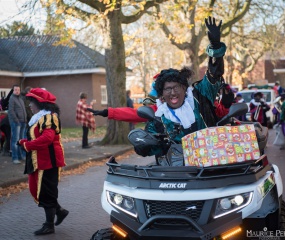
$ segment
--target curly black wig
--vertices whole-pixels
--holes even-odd
[[[162,70],[156,79],[155,84],[155,90],[157,91],[158,97],[161,97],[163,95],[163,91],[165,83],[166,82],[177,82],[184,86],[185,86],[186,90],[189,86],[189,82],[191,81],[191,77],[195,74],[194,73],[191,69],[187,67],[184,67],[180,70],[175,69],[169,68],[171,69]]]
[[[57,104],[46,102],[40,102],[36,99],[32,97],[26,97],[27,100],[34,103],[40,110],[52,111],[50,112],[55,113],[59,116],[60,114],[60,109]]]

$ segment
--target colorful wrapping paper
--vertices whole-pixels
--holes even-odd
[[[195,166],[204,167],[242,162],[249,160],[256,160],[260,157],[260,153],[253,123],[244,125],[236,126],[230,126],[212,127],[197,131],[187,135],[182,138],[182,144],[185,166]]]

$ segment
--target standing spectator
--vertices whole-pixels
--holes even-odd
[[[18,164],[22,162],[19,161],[25,159],[25,155],[23,150],[17,145],[17,141],[20,139],[24,138],[26,127],[27,118],[24,101],[20,95],[20,86],[18,85],[14,85],[13,88],[13,93],[11,96],[9,100],[8,113],[9,122],[11,127],[11,144],[12,156],[12,160],[14,164]]]
[[[282,130],[282,132],[285,138],[285,93],[284,93],[280,95],[282,104],[281,106],[280,121],[281,126]],[[280,147],[280,150],[284,150],[285,148],[284,144],[283,146]]]
[[[267,104],[263,98],[263,94],[261,92],[257,92],[254,94],[254,98],[250,101],[249,109],[250,107],[251,118],[253,122],[259,122],[262,126],[266,126],[267,128],[267,121],[266,112],[270,110],[270,106]]]
[[[29,86],[25,88],[21,93],[21,97],[22,97],[24,102],[27,115],[27,123],[28,123],[33,115],[33,114],[29,106],[29,102],[26,98],[26,94],[29,93],[32,88]]]
[[[59,115],[61,111],[56,103],[56,97],[49,92],[40,88],[34,88],[26,95],[30,103],[30,108],[34,115],[30,120],[28,124],[27,139],[22,139],[18,141],[18,144],[22,146],[27,153],[26,157],[25,174],[28,174],[29,184],[29,188],[31,193],[39,207],[43,207],[45,212],[46,220],[42,227],[33,233],[36,235],[42,235],[54,233],[54,225],[59,225],[65,218],[69,212],[61,207],[58,202],[58,184],[60,177],[61,167],[65,167],[64,153],[63,146],[61,142],[61,127]],[[55,223],[53,222],[56,214],[57,218]]]
[[[133,101],[130,97],[131,96],[131,92],[132,91],[128,90],[126,92],[127,103],[127,107],[132,108],[134,108]],[[134,123],[130,122],[129,125],[129,129],[130,131],[134,129]]]
[[[279,96],[274,100],[273,104],[274,102],[274,106],[272,110],[272,111],[274,118],[274,124],[275,124],[279,123],[280,119],[281,108],[282,104],[283,100],[282,102],[281,96]]]
[[[4,143],[2,153],[3,156],[11,154],[10,153],[10,148],[11,134],[11,130],[9,122],[8,115],[9,114],[5,113],[1,116],[3,117],[0,122],[0,131],[4,137]]]
[[[237,93],[235,100],[236,103],[243,103],[244,101],[244,100],[241,94],[239,93]]]
[[[0,101],[0,109],[3,111],[8,110],[9,100],[11,96],[13,93],[13,88],[12,88],[6,97],[2,97]]]
[[[237,93],[235,100],[235,103],[244,103],[245,101],[240,93]],[[237,119],[241,121],[246,121],[247,119],[246,118],[246,114],[245,114],[241,116],[238,116]]]
[[[4,142],[2,154],[4,157],[7,153],[8,156],[10,153],[10,148],[11,134],[11,130],[10,126],[7,112],[9,103],[10,96],[13,94],[13,88],[12,88],[6,97],[2,97],[0,101],[0,109],[1,111],[5,111],[4,115],[2,115],[2,116],[0,124],[0,130],[4,136]]]
[[[277,96],[281,96],[282,92],[283,94],[283,89],[280,85],[280,82],[278,81],[276,81],[275,84],[274,88],[273,88]]]
[[[80,99],[79,100],[77,104],[76,113],[76,120],[77,124],[81,124],[82,126],[83,131],[82,140],[82,148],[88,148],[92,147],[88,144],[88,134],[90,128],[94,133],[96,125],[95,124],[95,119],[92,113],[88,111],[87,112],[87,108],[92,108],[93,104],[94,101],[91,101],[89,106],[87,103],[87,94],[83,92],[81,92],[79,96]]]
[[[0,152],[3,152],[4,151],[5,135],[3,131],[1,129],[1,124],[3,119],[5,118],[6,114],[5,112],[2,112],[1,108],[1,104],[0,107]]]

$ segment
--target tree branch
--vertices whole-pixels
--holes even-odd
[[[60,7],[64,7],[64,9],[66,9],[70,7],[72,7],[73,10],[76,10],[69,13],[67,14],[70,15],[75,18],[79,19],[86,22],[90,19],[90,17],[94,16],[94,13],[92,13],[84,11],[78,7],[77,7],[73,5],[71,6],[65,3],[64,4],[64,0],[61,0],[57,1],[57,6]],[[105,6],[99,2],[96,4],[98,2],[94,2],[92,6],[93,8],[100,12],[101,11],[105,11]],[[89,4],[89,2],[93,2],[95,1],[77,0],[80,2],[88,5],[91,7]],[[102,8],[103,6],[104,8]]]
[[[165,23],[162,22],[160,23],[159,24],[165,35],[170,41],[171,43],[172,44],[177,47],[177,48],[181,50],[185,50],[188,46],[191,43],[187,42],[181,43],[177,43],[173,37],[171,36],[174,36],[171,32],[170,30]],[[160,18],[160,6],[158,5],[156,6],[157,14],[157,18],[161,19]]]
[[[121,14],[121,22],[124,24],[129,24],[134,22],[141,18],[147,12],[149,8],[154,7],[162,3],[169,1],[170,0],[155,0],[153,1],[147,1],[145,5],[143,10],[140,10],[132,15],[128,16],[123,15],[122,11]]]
[[[243,18],[245,14],[249,11],[252,0],[246,0],[242,8],[242,9],[239,14],[238,14],[233,18],[227,22],[224,23],[221,28],[222,36],[223,37],[227,36],[230,32],[230,30],[224,32],[225,29],[229,28],[229,29],[236,23]]]
[[[78,1],[91,7],[95,9],[99,12],[104,12],[106,9],[106,5],[99,1],[89,0],[78,0]]]

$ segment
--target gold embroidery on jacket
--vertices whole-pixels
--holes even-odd
[[[36,150],[32,150],[31,153],[32,162],[34,170],[37,170],[38,169],[37,156],[37,152]],[[35,140],[36,139],[35,135],[34,130],[37,125],[38,124],[34,124],[30,129],[30,132],[31,140]]]
[[[38,177],[37,192],[37,199],[39,199],[39,195],[41,190],[42,179],[44,171],[45,170],[38,170]]]

